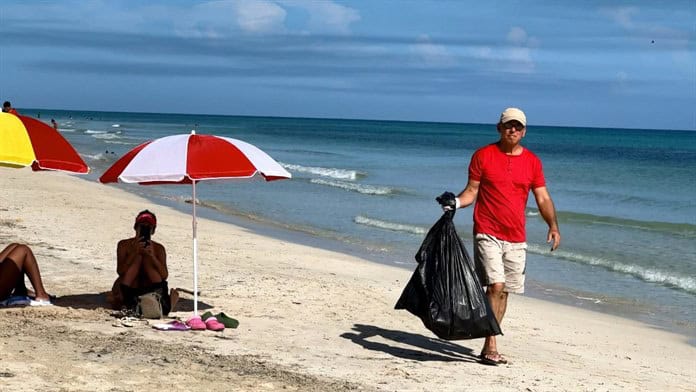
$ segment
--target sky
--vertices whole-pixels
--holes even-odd
[[[397,1],[263,0],[200,1],[168,0],[135,1],[115,0],[63,1],[3,0],[0,6],[0,100],[10,100],[15,107],[53,109],[398,120],[493,124],[506,106],[521,107],[527,114],[529,125],[541,125],[696,130],[696,0],[571,1]]]

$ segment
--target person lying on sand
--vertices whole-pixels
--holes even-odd
[[[160,294],[160,300],[163,316],[173,310],[178,300],[178,292],[173,289],[169,292],[167,280],[168,275],[165,246],[150,239],[155,232],[157,222],[155,214],[145,209],[137,214],[134,225],[135,237],[120,240],[117,245],[117,277],[107,298],[113,309],[120,310],[134,310],[137,304],[138,297],[145,294],[156,292]]]
[[[50,298],[43,285],[37,261],[32,251],[27,245],[13,243],[4,248],[0,253],[0,300],[4,300],[12,296],[28,296],[32,295],[35,297],[34,304],[39,305],[51,305]],[[25,274],[29,279],[34,291],[33,293],[26,288],[24,278]]]

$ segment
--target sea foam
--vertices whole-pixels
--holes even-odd
[[[342,180],[355,180],[366,175],[355,170],[332,168],[315,167],[292,164],[281,163],[282,166],[288,170],[302,173],[306,173]]]
[[[106,160],[107,158],[105,154],[103,153],[99,153],[95,154],[79,154],[86,158],[90,160],[98,160],[96,161],[102,160]]]
[[[617,261],[561,250],[556,250],[553,255],[558,258],[583,264],[601,267],[611,271],[630,275],[644,281],[655,283],[668,287],[676,288],[696,295],[696,278],[653,268],[635,265]],[[528,244],[528,252],[543,255],[548,255],[548,248],[532,244]]]
[[[420,235],[424,234],[428,231],[424,228],[419,226],[390,222],[358,215],[359,216],[354,217],[354,222],[363,225],[393,231],[403,232]]]
[[[107,140],[120,139],[121,135],[117,133],[96,133],[91,136],[97,139]]]
[[[375,195],[388,195],[396,192],[394,189],[386,186],[379,186],[355,183],[356,182],[349,182],[334,180],[327,180],[319,178],[310,180],[311,183],[328,186],[339,188],[364,194]]]

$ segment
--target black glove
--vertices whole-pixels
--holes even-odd
[[[455,210],[456,208],[456,197],[452,192],[446,191],[441,195],[436,198],[436,201],[441,205],[443,210],[446,211],[451,210]]]

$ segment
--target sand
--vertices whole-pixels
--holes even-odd
[[[450,342],[436,339],[414,315],[392,309],[412,271],[364,261],[353,256],[286,242],[227,224],[199,219],[200,310],[222,311],[240,320],[239,328],[217,332],[165,332],[153,330],[148,321],[139,321],[129,328],[112,317],[104,296],[115,278],[115,242],[133,235],[132,222],[137,212],[148,207],[157,214],[159,225],[153,238],[167,247],[171,287],[192,288],[191,216],[125,192],[122,185],[108,186],[59,173],[35,173],[25,169],[0,168],[0,247],[16,241],[29,244],[37,256],[48,292],[58,296],[55,307],[0,308],[0,390],[72,391],[202,391],[210,388],[241,391],[293,390],[306,391],[464,391],[468,390],[533,391],[696,390],[696,348],[683,336],[631,320],[519,296],[511,298],[498,346],[512,363],[494,368],[476,363],[482,340]],[[189,318],[193,308],[191,297],[185,294],[173,316]]]

